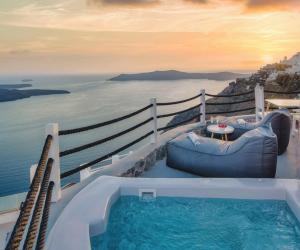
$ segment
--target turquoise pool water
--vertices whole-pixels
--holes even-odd
[[[216,199],[173,198],[161,197],[149,202],[140,201],[138,197],[126,196],[120,198],[112,208],[106,233],[91,238],[91,245],[93,250],[114,250],[118,249],[135,250],[186,250],[202,249],[209,250],[227,249],[264,250],[273,249],[288,250],[300,249],[300,225],[285,201],[272,201]]]

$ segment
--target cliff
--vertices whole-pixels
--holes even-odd
[[[254,98],[254,88],[258,83],[264,86],[265,89],[274,91],[289,92],[298,91],[300,88],[300,68],[297,66],[300,65],[300,52],[288,60],[278,63],[266,65],[253,74],[248,78],[243,79],[239,78],[229,84],[230,85],[218,94],[223,95],[228,95],[246,92],[253,90],[253,93],[246,96],[241,96],[228,98],[224,97],[216,98],[211,98],[207,100],[207,103],[213,103],[232,102],[239,101],[251,98]],[[255,101],[245,103],[228,105],[222,105],[214,106],[206,105],[206,113],[219,112],[227,112],[232,110],[243,109],[255,106]],[[167,125],[172,125],[190,118],[196,115],[199,111],[198,108],[176,116]],[[270,94],[265,92],[265,98],[294,98],[298,95]],[[254,110],[252,111],[247,111],[230,114],[226,113],[221,116],[253,114]],[[209,119],[208,115],[205,119]]]

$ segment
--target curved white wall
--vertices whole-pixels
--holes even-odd
[[[151,178],[147,179],[143,178],[126,178],[106,176],[101,176],[78,193],[65,208],[50,232],[47,242],[46,248],[53,250],[81,250],[90,249],[90,236],[96,235],[105,231],[109,215],[109,211],[114,202],[118,199],[120,195],[139,195],[139,189],[155,189],[157,196],[173,196],[223,198],[252,199],[265,199],[286,200],[298,219],[300,221],[300,180],[266,179],[197,179],[167,179],[163,178],[155,179]]]

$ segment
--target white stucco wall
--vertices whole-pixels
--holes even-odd
[[[204,179],[178,179],[174,178],[170,179],[136,178],[126,178],[106,176],[101,176],[78,193],[70,202],[63,211],[50,232],[47,242],[46,249],[57,250],[61,249],[68,250],[79,250],[90,249],[90,236],[104,232],[106,228],[110,208],[120,195],[139,195],[139,189],[155,189],[157,196],[207,197],[214,198],[258,199],[286,200],[298,219],[300,220],[300,180],[268,179],[213,179],[208,178]]]

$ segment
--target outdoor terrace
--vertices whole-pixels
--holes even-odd
[[[155,98],[151,100],[149,105],[134,112],[112,120],[79,128],[64,130],[59,130],[58,124],[48,124],[46,128],[46,138],[39,164],[31,167],[31,185],[25,201],[21,209],[19,217],[8,242],[9,246],[18,247],[23,241],[27,232],[25,245],[31,246],[35,244],[45,245],[45,237],[63,210],[76,194],[100,176],[106,175],[111,176],[155,178],[202,178],[202,177],[169,168],[165,165],[166,145],[169,141],[183,133],[198,130],[204,131],[206,127],[206,118],[211,115],[232,114],[246,111],[255,110],[255,120],[260,121],[265,110],[264,88],[258,85],[255,89],[247,92],[228,95],[211,95],[202,90],[199,94],[193,97],[175,102],[163,103],[156,102]],[[63,172],[60,168],[60,158],[69,155],[109,142],[140,128],[146,124],[152,124],[151,131],[137,138],[133,135],[134,140],[107,154],[86,163]],[[121,132],[90,143],[61,151],[59,145],[59,137],[79,133],[110,125],[133,117],[147,110],[151,111],[151,117]],[[300,159],[298,148],[298,135],[294,135],[290,141],[287,151],[278,157],[276,178],[286,178],[295,179],[299,178],[300,172],[298,163]],[[224,97],[245,96],[255,94],[255,99],[249,98],[239,101],[214,104],[215,105],[228,105],[253,102],[255,100],[255,107],[250,107],[223,112],[207,113],[205,108],[206,102],[205,97]],[[200,103],[195,106],[176,112],[165,114],[157,114],[157,107],[179,104],[200,98]],[[197,110],[187,119],[174,124],[162,127],[158,127],[157,119],[170,117],[192,111]],[[114,161],[114,156],[124,152],[150,136],[151,142],[139,148],[121,160]],[[60,180],[80,172],[80,183],[72,184],[62,189]],[[3,225],[4,234],[0,229],[0,240],[5,242],[8,236],[6,232],[10,232],[15,220],[11,220]],[[100,163],[112,157],[112,164],[99,167]],[[40,224],[40,229],[38,233],[36,224]],[[25,228],[20,225],[27,225]],[[36,199],[36,203],[31,202]],[[42,218],[36,217],[42,215]]]
[[[286,152],[283,154],[278,156],[277,163],[276,178],[287,179],[300,179],[300,152],[299,147],[300,143],[298,135],[294,135],[291,136],[289,145]],[[171,168],[166,165],[166,159],[162,159],[164,160],[159,161],[151,168],[143,173],[140,177],[147,178],[201,178],[200,176],[178,170]]]

